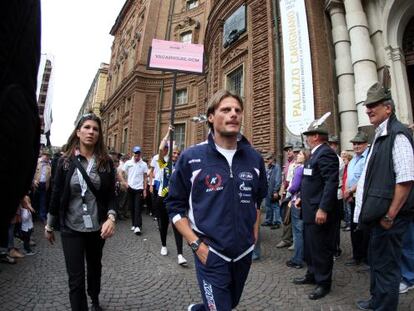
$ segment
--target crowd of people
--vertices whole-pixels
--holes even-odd
[[[331,291],[334,261],[343,254],[339,233],[350,235],[353,256],[343,263],[347,266],[357,266],[371,273],[370,299],[357,301],[358,308],[364,310],[397,310],[398,296],[414,288],[414,200],[412,186],[414,180],[413,133],[397,120],[389,91],[378,83],[369,89],[364,105],[376,131],[372,142],[364,131],[360,130],[351,141],[354,150],[339,151],[339,137],[329,134],[325,121],[329,114],[312,122],[304,133],[306,144],[284,144],[285,162],[280,166],[273,153],[256,151],[240,133],[243,110],[242,98],[222,89],[212,97],[208,105],[207,118],[210,131],[206,142],[190,147],[183,152],[169,142],[174,129],[171,125],[149,163],[143,159],[141,146],[134,146],[128,155],[108,151],[104,145],[100,118],[91,113],[82,116],[63,150],[53,155],[46,149],[41,151],[30,192],[21,199],[19,207],[9,225],[7,245],[2,245],[1,262],[12,264],[19,258],[36,254],[31,233],[34,227],[32,215],[45,225],[45,237],[52,245],[55,241],[55,231],[59,229],[69,282],[69,297],[72,310],[88,310],[86,293],[91,297],[91,310],[101,310],[99,301],[102,251],[106,239],[114,235],[116,220],[131,218],[131,232],[136,235],[146,234],[142,219],[143,211],[151,215],[157,223],[160,235],[160,256],[167,256],[167,231],[171,223],[175,241],[178,266],[187,266],[187,261],[183,255],[183,239],[187,242],[194,254],[196,272],[203,303],[191,305],[188,310],[232,310],[239,302],[252,262],[260,259],[260,230],[281,230],[281,239],[274,248],[289,248],[293,253],[285,262],[290,269],[307,269],[303,276],[292,279],[295,285],[314,284],[315,288],[307,296],[313,300],[321,299]],[[13,245],[16,237],[22,241],[22,251]]]

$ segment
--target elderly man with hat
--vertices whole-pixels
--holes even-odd
[[[296,284],[316,284],[315,289],[308,295],[309,299],[315,300],[323,297],[329,293],[331,289],[333,261],[335,249],[335,235],[339,213],[337,193],[339,178],[338,170],[339,164],[338,158],[336,154],[327,144],[328,138],[328,132],[324,124],[325,115],[323,118],[313,121],[307,130],[303,133],[306,137],[306,141],[311,150],[311,158],[305,163],[301,187],[302,208],[302,212],[304,227],[304,258],[307,265],[307,271],[304,277],[296,278],[292,281]]]
[[[358,301],[357,306],[363,310],[384,310],[388,311],[397,310],[401,272],[400,268],[402,248],[402,238],[413,218],[414,208],[414,193],[413,189],[414,171],[413,139],[412,134],[397,118],[395,114],[395,108],[390,91],[379,83],[376,83],[369,88],[365,102],[366,112],[371,123],[375,128],[375,136],[371,147],[368,153],[365,167],[359,180],[357,188],[354,221],[359,223],[360,227],[367,226],[371,227],[371,235],[368,250],[369,263],[371,268],[370,299],[365,301]]]
[[[369,237],[369,229],[357,226],[357,222],[352,221],[355,210],[355,194],[357,189],[357,185],[365,165],[368,153],[368,137],[366,133],[360,130],[351,141],[353,146],[354,156],[348,165],[347,172],[347,182],[346,189],[344,193],[344,198],[351,208],[351,222],[350,230],[352,250],[352,259],[344,264],[347,266],[356,266],[367,262],[367,256]]]
[[[291,143],[286,143],[283,148],[283,149],[286,154],[286,161],[283,167],[282,176],[281,199],[281,203],[285,199],[289,185],[292,179],[295,165],[295,157],[300,150],[295,153],[294,148]],[[291,222],[284,222],[282,225],[282,232],[281,241],[278,242],[276,246],[278,248],[290,247],[292,251],[293,243],[293,238],[292,227]],[[286,213],[291,211],[284,210],[281,207],[281,213],[284,219],[287,217]]]
[[[134,154],[131,160],[126,161],[123,167],[123,170],[127,176],[127,182],[120,173],[119,176],[122,180],[122,184],[128,189],[128,198],[131,215],[132,225],[131,230],[137,235],[141,235],[142,225],[142,217],[143,201],[146,197],[148,167],[146,162],[143,161],[141,157],[141,146],[134,146],[132,150],[133,154]]]

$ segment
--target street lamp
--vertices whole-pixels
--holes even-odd
[[[198,116],[191,117],[190,121],[191,121],[198,124],[198,123],[202,123],[207,121],[207,116],[203,114],[199,114]]]

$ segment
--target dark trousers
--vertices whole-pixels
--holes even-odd
[[[47,209],[48,195],[47,197],[48,192],[46,189],[46,183],[40,182],[36,191],[36,199],[38,206],[38,210],[40,219],[42,222],[46,222],[47,216]]]
[[[351,217],[352,215],[351,224],[351,232],[350,230],[353,256],[353,259],[357,261],[363,261],[367,262],[368,247],[370,236],[370,229],[368,228],[361,229],[361,228],[356,229],[358,224],[353,222],[354,213],[355,209],[355,202],[350,202],[351,210]]]
[[[24,250],[27,252],[31,252],[32,251],[30,245],[30,238],[33,231],[33,229],[28,230],[30,231],[25,231],[21,230],[21,236],[23,243]]]
[[[341,224],[341,220],[343,217],[342,206],[343,208],[343,200],[341,199],[337,201],[337,207],[339,211],[341,211],[339,216],[336,220],[335,239],[335,255],[339,255],[341,251],[340,246],[340,232],[341,232],[340,228]]]
[[[128,215],[128,192],[126,191],[120,190],[118,196],[118,204],[119,208],[118,213],[123,217],[127,217]]]
[[[401,278],[401,269],[400,271],[402,248],[402,242],[403,236],[408,228],[409,220],[398,217],[394,221],[393,226],[388,230],[384,230],[379,223],[373,227],[371,233],[371,237],[369,245],[369,259],[371,271],[371,278],[370,289],[374,310],[379,311],[390,311],[397,310],[399,295],[399,285]]]
[[[237,306],[240,300],[242,293],[250,268],[252,260],[251,252],[237,262],[228,262],[217,255],[210,251],[205,265],[202,264],[195,254],[195,265],[197,278],[203,301],[203,305],[199,304],[193,307],[191,311],[206,310],[231,310]]]
[[[146,207],[147,208],[146,213],[149,214],[153,215],[155,211],[155,205],[153,205],[153,199],[149,189],[150,189],[149,184],[147,187],[147,195],[144,201],[145,201]]]
[[[157,218],[160,235],[162,246],[166,246],[166,242],[169,223],[170,223],[166,206],[163,197],[158,197],[157,202]],[[182,254],[183,252],[183,240],[182,236],[173,224],[172,225],[177,250],[177,254]]]
[[[307,276],[314,279],[317,284],[326,288],[331,288],[332,277],[333,259],[335,248],[335,236],[337,228],[336,221],[332,220],[322,225],[304,223],[304,259],[308,267]]]
[[[131,213],[132,226],[142,228],[142,218],[143,198],[143,191],[142,189],[138,190],[135,190],[129,187],[128,188],[128,195],[129,205]]]
[[[66,228],[61,232],[61,237],[67,272],[69,280],[69,293],[71,308],[72,310],[81,311],[88,310],[87,299],[85,291],[85,257],[87,268],[87,290],[88,294],[91,298],[92,302],[99,302],[99,297],[101,281],[101,274],[102,266],[101,262],[102,256],[102,251],[105,241],[100,236],[100,231],[87,233],[77,232]]]

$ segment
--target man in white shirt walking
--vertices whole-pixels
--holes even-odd
[[[127,187],[128,191],[129,206],[131,211],[132,226],[131,229],[137,235],[141,235],[142,223],[142,215],[143,201],[146,197],[147,181],[147,176],[148,170],[147,163],[141,159],[141,149],[138,145],[132,148],[133,155],[134,154],[133,158],[125,162],[123,169],[126,173],[127,177],[127,181],[121,180],[125,187]]]

